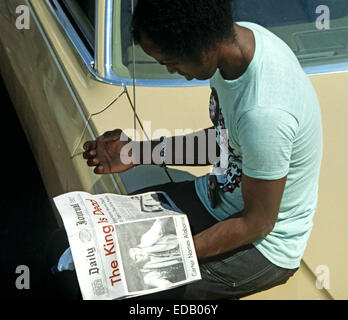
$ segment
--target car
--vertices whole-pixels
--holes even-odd
[[[82,156],[84,142],[94,139],[106,131],[121,127],[132,138],[144,140],[193,132],[211,126],[209,115],[209,81],[187,80],[180,75],[168,73],[166,69],[133,44],[129,30],[132,11],[137,1],[131,0],[0,0],[0,71],[32,150],[50,199],[63,193],[79,190],[95,193],[109,193],[127,194],[147,186],[174,181],[183,181],[210,172],[210,167],[189,167],[171,166],[167,169],[154,165],[138,166],[122,174],[95,175]],[[348,168],[347,156],[348,76],[348,0],[324,1],[306,0],[235,0],[235,21],[247,20],[264,26],[284,40],[295,53],[318,93],[323,117],[324,143],[324,155],[320,179],[319,201],[313,229],[300,269],[286,284],[251,296],[245,299],[346,299],[348,292],[345,273],[348,268],[348,261],[345,255],[348,248],[346,233],[348,222],[346,211],[347,176]],[[56,219],[62,223],[56,211]]]

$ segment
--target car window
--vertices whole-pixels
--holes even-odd
[[[343,62],[348,62],[348,0],[234,0],[234,21],[249,21],[262,25],[277,35],[286,42],[296,55],[303,67],[327,65]],[[113,25],[113,46],[112,50],[113,68],[116,75],[123,78],[132,78],[133,70],[133,59],[132,42],[130,34],[131,9],[132,0],[114,0]],[[169,74],[164,66],[158,64],[155,60],[144,53],[140,47],[135,46],[135,67],[137,79],[181,79],[179,74]],[[138,2],[134,0],[134,6]]]
[[[294,52],[303,67],[330,65],[343,62],[348,62],[348,0],[234,0],[234,21],[250,21],[264,26],[285,41]],[[132,40],[130,34],[130,27],[132,4],[132,0],[115,0],[113,16],[113,44],[112,49],[113,69],[116,75],[122,78],[132,78],[133,72],[133,59]],[[181,75],[168,73],[165,67],[159,64],[145,53],[139,46],[134,46],[136,79],[181,79]],[[134,7],[138,1],[134,0]]]
[[[132,40],[130,32],[130,28],[132,13],[132,0],[114,0],[113,13],[112,59],[113,61],[112,65],[114,73],[119,77],[124,78],[132,78],[133,74],[133,55]],[[169,74],[165,66],[161,65],[154,59],[148,55],[137,45],[134,49],[136,78],[139,79],[186,79],[178,74]],[[133,5],[135,6],[138,0],[134,0]]]
[[[94,56],[95,40],[95,12],[96,0],[58,0],[59,4],[74,28],[77,33],[86,46],[86,47],[93,57]]]
[[[234,17],[236,21],[250,21],[264,26],[284,40],[295,53],[303,67],[316,66],[339,63],[348,61],[348,0],[239,0],[235,0],[234,5]]]

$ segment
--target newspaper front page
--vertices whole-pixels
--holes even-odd
[[[71,192],[54,198],[55,203],[62,218],[68,237],[76,271],[82,295],[84,300],[109,299],[123,299],[165,290],[201,279],[200,272],[187,216],[180,211],[166,194],[162,192],[152,192],[131,196],[112,194],[91,195],[85,192]]]

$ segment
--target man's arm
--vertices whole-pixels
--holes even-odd
[[[163,160],[161,158],[160,153],[163,146],[159,139],[150,141],[131,141],[119,128],[105,133],[94,141],[89,141],[84,144],[85,151],[83,157],[87,160],[87,164],[92,167],[95,167],[94,172],[97,174],[119,173],[130,169],[139,164],[162,164]],[[218,148],[216,142],[216,133],[213,127],[182,136],[167,137],[167,145],[165,155],[165,163],[169,165],[181,165],[200,166],[213,164],[217,159]]]
[[[260,240],[272,231],[278,215],[280,204],[286,181],[286,176],[280,179],[271,181],[255,179],[244,175],[242,177],[242,194],[244,202],[244,209],[227,220],[222,221],[194,236],[194,242],[197,255],[199,259],[203,259],[230,251],[244,245]]]
[[[168,165],[183,166],[187,165],[192,166],[204,166],[213,164],[217,159],[217,155],[218,147],[216,141],[216,132],[214,126],[203,130],[180,136],[167,137],[165,157],[164,162]],[[160,154],[162,147],[162,143],[158,140],[154,140],[150,141],[137,142],[139,143],[138,153],[136,157],[136,162],[139,164],[161,164],[162,160]]]

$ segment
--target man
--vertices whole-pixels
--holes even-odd
[[[201,269],[202,280],[178,289],[169,290],[173,299],[214,299],[239,298],[286,282],[298,269],[312,226],[312,221],[317,202],[318,181],[322,154],[322,134],[320,108],[315,91],[292,51],[283,41],[261,26],[248,22],[233,23],[231,0],[139,0],[133,16],[132,31],[135,42],[148,54],[167,67],[170,73],[178,72],[188,80],[195,78],[201,80],[210,79],[211,88],[210,111],[221,153],[220,160],[214,163],[212,174],[197,178],[194,182],[173,183],[146,189],[165,191],[188,216],[194,236],[194,242]],[[172,163],[178,153],[186,160],[185,142],[183,150],[176,150],[174,140],[179,137],[164,137],[159,141],[140,143],[140,153],[134,147],[131,153],[124,147],[129,141],[122,138],[122,130],[108,132],[96,140],[85,143],[84,157],[97,174],[127,171],[140,163],[145,163],[142,151],[149,147],[154,151],[159,147],[162,152],[152,152],[152,163]],[[195,152],[195,164],[202,164],[202,160],[196,157],[201,146],[196,142],[193,148]],[[123,161],[129,154],[134,161],[127,162]],[[207,135],[209,128],[200,133]],[[189,135],[184,137],[184,142],[189,140]],[[207,154],[205,164],[210,164]]]

